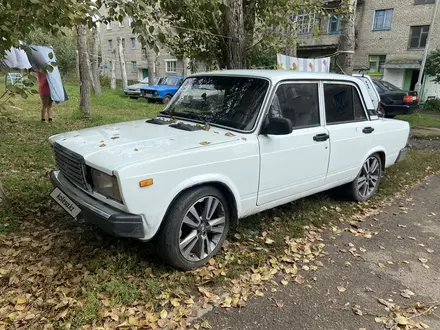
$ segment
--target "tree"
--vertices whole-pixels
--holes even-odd
[[[430,76],[433,77],[433,81],[437,83],[440,83],[440,48],[431,52],[427,59],[427,61],[425,67],[425,73]]]
[[[341,35],[339,39],[339,50],[341,53],[339,56],[340,61],[339,62],[340,69],[347,75],[352,75],[354,66],[354,61],[355,41],[355,24],[356,16],[357,0],[346,0],[347,12],[343,15],[342,24],[342,31]]]
[[[94,26],[91,30],[92,40],[91,39],[90,55],[91,53],[90,59],[92,76],[94,84],[94,91],[96,95],[100,95],[102,94],[102,90],[100,81],[99,66],[99,35],[98,28]]]
[[[84,118],[90,118],[90,89],[91,85],[90,76],[90,68],[87,59],[85,55],[87,51],[87,31],[84,25],[78,23],[77,30],[77,47],[79,55],[79,63],[80,85],[80,107],[84,114]]]
[[[128,84],[126,68],[126,65],[124,53],[124,48],[122,43],[122,39],[119,35],[116,40],[117,40],[117,49],[120,65],[122,81],[122,87],[124,91],[127,88]]]
[[[141,43],[153,47],[158,51],[159,44],[165,44],[178,58],[189,58],[193,60],[203,60],[209,63],[215,63],[221,68],[242,68],[249,65],[249,52],[257,46],[264,51],[271,48],[277,50],[284,49],[294,43],[295,34],[290,32],[295,29],[295,22],[291,16],[304,11],[308,12],[325,13],[324,2],[320,0],[310,2],[301,0],[193,0],[189,1],[173,0],[160,0],[160,10],[157,0],[124,1],[108,0],[104,2],[108,13],[104,20],[122,20],[126,15],[133,18],[132,28],[134,33],[139,34]],[[289,32],[284,35],[279,34],[281,30]]]

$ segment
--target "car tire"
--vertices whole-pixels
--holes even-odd
[[[382,162],[381,157],[377,154],[373,154],[367,158],[363,164],[361,169],[356,177],[352,182],[347,185],[348,194],[351,199],[357,202],[362,202],[366,201],[372,197],[376,192],[379,186],[381,178],[382,170]]]
[[[167,104],[171,99],[172,97],[169,95],[165,95],[162,101],[163,104]]]
[[[178,269],[187,270],[193,269],[201,266],[207,263],[220,249],[228,233],[231,215],[229,203],[222,192],[215,188],[210,186],[204,186],[186,191],[175,200],[170,207],[164,219],[158,234],[155,239],[158,252],[165,261],[170,265]]]

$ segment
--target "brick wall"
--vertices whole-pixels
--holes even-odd
[[[386,55],[386,62],[402,62],[400,63],[422,61],[423,49],[417,50],[409,50],[410,26],[430,25],[435,4],[415,5],[415,0],[365,0],[363,5],[359,8],[356,26],[358,33],[358,39],[355,60],[355,66],[368,66],[368,55]],[[375,10],[389,9],[394,8],[391,30],[383,31],[373,31],[373,21]],[[440,47],[440,17],[438,17],[432,36],[430,49],[434,49]]]

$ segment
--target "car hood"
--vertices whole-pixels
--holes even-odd
[[[148,85],[147,84],[143,84],[140,83],[136,84],[130,85],[126,88],[129,89],[140,89],[144,87],[148,87]]]
[[[173,89],[177,89],[177,86],[167,85],[156,85],[154,86],[146,86],[142,87],[142,89],[147,90],[154,90],[159,92],[162,91],[167,91]]]
[[[208,148],[214,145],[224,143],[231,143],[240,139],[237,135],[229,134],[225,135],[228,131],[215,128],[209,130],[187,131],[167,126],[148,123],[144,120],[129,122],[119,123],[63,133],[50,137],[49,140],[52,144],[57,143],[83,156],[87,164],[109,174],[130,164],[161,158],[191,149],[202,148]]]

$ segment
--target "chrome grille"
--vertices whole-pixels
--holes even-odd
[[[85,163],[84,158],[80,155],[64,147],[57,143],[54,143],[53,148],[55,156],[56,165],[63,175],[67,179],[72,183],[82,189],[87,190],[89,189],[86,179],[85,170]]]

